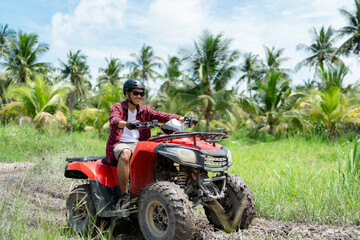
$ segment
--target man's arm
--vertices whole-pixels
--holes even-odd
[[[128,122],[120,120],[118,124],[118,128],[125,128],[126,127],[126,123]]]
[[[150,118],[153,119],[157,119],[159,122],[164,123],[174,118],[182,122],[184,122],[184,117],[182,117],[178,115],[174,114],[170,114],[162,112],[158,112],[154,110],[149,107],[147,107],[147,113],[150,114]]]
[[[110,126],[112,127],[116,126],[119,128],[124,128],[126,125],[126,121],[124,121],[124,117],[122,112],[121,110],[121,106],[118,105],[120,104],[115,104],[111,107],[110,112],[109,118]]]

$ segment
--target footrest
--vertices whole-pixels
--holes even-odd
[[[117,210],[107,211],[103,211],[97,215],[100,217],[128,217],[130,214],[131,213],[129,209],[121,209]]]

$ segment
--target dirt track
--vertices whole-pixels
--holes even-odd
[[[0,191],[1,195],[0,200],[16,198],[19,187],[29,200],[27,204],[29,224],[36,226],[40,218],[45,216],[47,221],[54,222],[65,225],[65,201],[68,191],[73,183],[72,181],[64,178],[57,178],[62,180],[55,181],[51,180],[52,172],[48,173],[44,173],[41,168],[29,163],[0,163]],[[229,234],[219,231],[214,231],[207,221],[205,215],[198,210],[195,216],[196,228],[194,239],[279,239],[360,239],[360,226],[341,227],[339,226],[330,226],[306,223],[288,222],[279,221],[270,219],[256,218],[253,223],[250,229]],[[141,234],[137,231],[130,232],[126,223],[121,224],[117,228],[117,234],[121,235],[121,239],[142,239]]]

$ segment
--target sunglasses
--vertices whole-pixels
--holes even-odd
[[[140,95],[142,98],[145,94],[145,92],[131,91],[132,92],[134,96],[136,96]]]

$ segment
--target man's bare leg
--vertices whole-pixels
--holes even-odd
[[[121,194],[126,193],[128,193],[129,175],[129,166],[130,158],[132,153],[130,149],[123,149],[120,155],[118,160],[117,171],[117,175]]]

